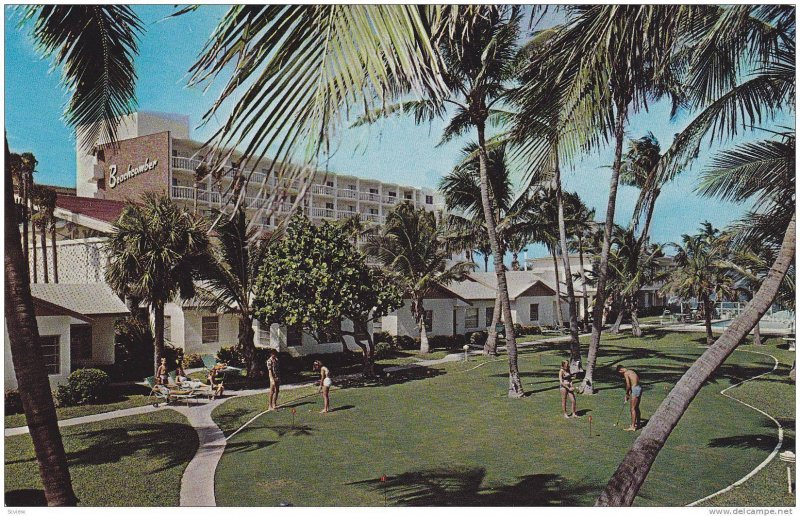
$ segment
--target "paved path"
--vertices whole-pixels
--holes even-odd
[[[78,417],[58,421],[58,427],[63,427],[90,423],[123,417],[139,415],[157,411],[166,408],[163,404],[157,408],[150,405],[143,406]],[[28,426],[19,427],[4,429],[4,437],[28,434]]]

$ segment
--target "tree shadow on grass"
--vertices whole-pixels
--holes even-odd
[[[6,491],[4,502],[7,507],[46,507],[47,503],[44,492],[43,490],[35,489],[20,489],[20,490]]]
[[[143,454],[147,456],[140,461],[143,465],[149,463],[152,458],[160,466],[152,470],[139,472],[143,475],[163,471],[189,462],[198,448],[198,437],[193,428],[185,424],[173,423],[161,423],[159,424],[138,424],[125,427],[116,427],[99,430],[71,433],[65,432],[65,436],[80,440],[80,449],[67,453],[67,460],[70,467],[89,465],[112,464],[135,454]],[[30,462],[34,468],[36,461],[33,456],[22,460],[5,463],[12,464]]]
[[[228,443],[226,446],[226,452],[229,451],[233,453],[242,452],[250,452],[265,448],[277,443],[277,441],[265,440],[256,440],[254,441],[248,441]]]
[[[418,365],[411,365],[410,367],[392,371],[382,371],[376,378],[366,378],[359,376],[346,378],[334,379],[336,386],[344,388],[382,387],[407,383],[412,381],[423,380],[437,377],[446,374],[445,370]]]
[[[537,474],[520,477],[518,482],[512,485],[492,486],[482,487],[485,476],[485,468],[465,467],[464,468],[434,469],[407,472],[395,477],[388,477],[384,483],[378,478],[352,483],[363,485],[372,490],[385,495],[388,505],[403,506],[577,506],[580,502],[580,495],[599,490],[596,486],[580,486],[569,483],[560,476],[553,474]]]
[[[238,408],[224,413],[216,415],[215,422],[222,428],[236,427],[241,426],[240,420],[249,415],[255,415],[255,411],[243,408]]]
[[[772,451],[775,447],[777,443],[777,438],[775,435],[763,434],[745,434],[712,439],[708,442],[708,446],[712,448],[726,448],[749,449],[757,449],[765,451]],[[793,449],[794,445],[793,438],[789,444],[790,439],[785,438],[783,444]]]
[[[275,433],[280,437],[289,436],[311,436],[317,429],[316,427],[298,424],[293,425],[289,424],[285,424],[283,425],[268,425],[258,428],[269,430]]]

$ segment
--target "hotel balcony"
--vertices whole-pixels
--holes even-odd
[[[397,197],[393,196],[384,196],[382,200],[383,203],[392,205],[397,204],[399,200]]]
[[[338,193],[338,197],[342,198],[351,199],[357,199],[358,197],[359,192],[356,190],[352,189],[348,189],[344,188],[346,189],[339,189]]]
[[[359,200],[362,201],[372,202],[379,203],[381,199],[380,195],[376,193],[364,192],[359,192]]]
[[[313,194],[327,196],[332,197],[336,195],[336,188],[325,185],[317,184],[311,185],[311,191]]]
[[[311,218],[325,218],[332,219],[336,218],[336,214],[335,210],[331,209],[316,207],[312,207],[309,209]]]
[[[362,220],[375,223],[382,224],[385,222],[385,217],[381,215],[368,213],[361,213],[360,215]]]

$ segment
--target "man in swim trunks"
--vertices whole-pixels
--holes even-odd
[[[277,410],[277,401],[279,393],[280,383],[280,375],[279,362],[277,350],[273,349],[270,352],[270,357],[267,361],[267,368],[269,376],[270,385],[269,390],[269,404],[268,411]]]
[[[631,426],[625,429],[627,431],[635,431],[639,429],[641,425],[641,419],[640,404],[642,392],[642,388],[639,382],[639,377],[637,373],[631,369],[626,368],[621,365],[617,366],[617,373],[624,377],[626,384],[626,388],[625,401],[630,400]]]

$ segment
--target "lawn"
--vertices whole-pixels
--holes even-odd
[[[101,403],[93,403],[77,406],[56,408],[58,420],[62,420],[130,408],[147,405],[148,401],[149,388],[136,385],[129,385],[125,386],[115,386],[109,388],[109,397]],[[12,428],[26,425],[24,413],[4,416],[4,428]]]
[[[162,410],[151,414],[119,418],[95,423],[65,427],[61,429],[74,489],[81,506],[175,506],[179,504],[180,480],[185,469],[198,447],[197,435],[184,416],[172,410]],[[28,434],[5,438],[5,487],[6,505],[38,505],[44,503],[42,488],[31,440]]]
[[[218,505],[274,506],[285,502],[300,506],[461,505],[592,505],[636,436],[613,426],[622,406],[623,387],[612,368],[620,362],[640,372],[645,389],[642,405],[645,420],[700,352],[700,335],[653,332],[640,339],[611,336],[604,337],[597,379],[599,395],[578,397],[580,420],[566,420],[561,417],[556,377],[559,361],[567,355],[564,344],[533,345],[520,351],[520,369],[528,396],[520,400],[507,400],[507,360],[472,357],[469,363],[455,362],[393,374],[381,385],[334,390],[331,395],[334,413],[320,415],[321,400],[312,396],[292,402],[297,412],[294,427],[290,409],[264,415],[231,439],[216,473]],[[635,503],[639,505],[684,505],[705,496],[741,478],[764,459],[777,441],[775,428],[759,414],[717,394],[722,388],[772,368],[771,358],[737,351],[700,393],[659,456]],[[229,433],[265,407],[265,395],[228,401],[213,413]],[[779,398],[793,448],[794,387],[783,382],[786,370],[773,379],[776,402]],[[760,505],[785,505],[785,498],[751,498],[739,498]],[[775,478],[776,490],[785,489],[785,472]],[[590,436],[588,423],[590,414],[594,422]],[[292,393],[299,397],[314,391]],[[774,351],[774,343],[763,348]],[[760,391],[756,384],[747,387]]]

